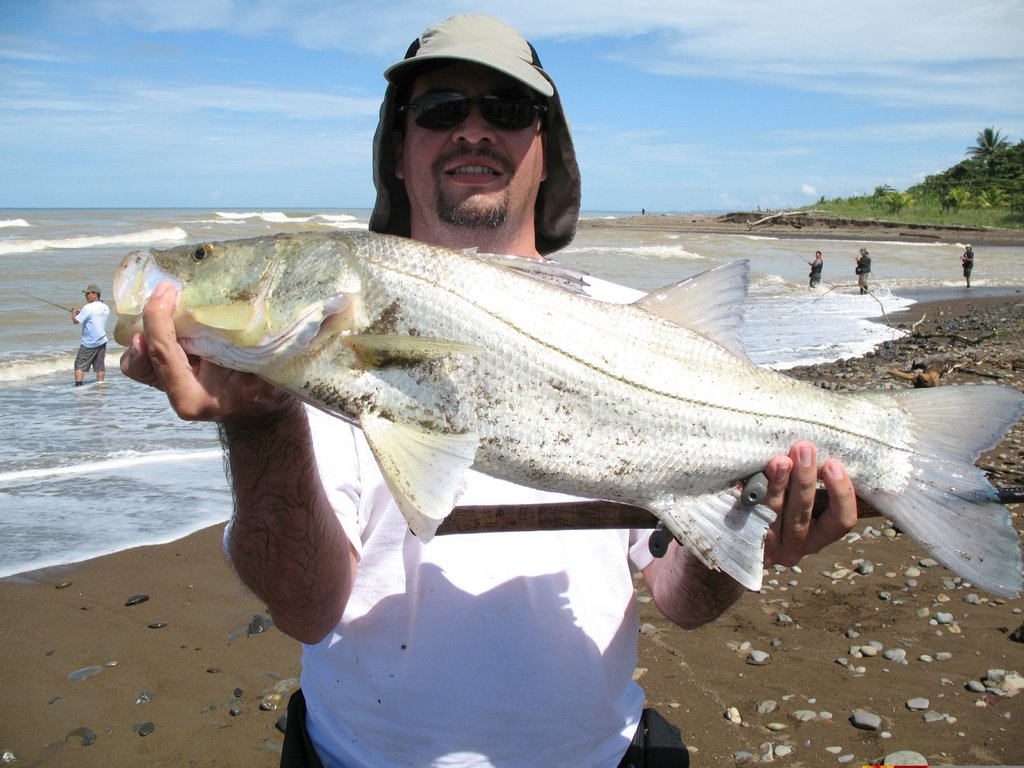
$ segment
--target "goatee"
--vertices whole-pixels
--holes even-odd
[[[497,229],[504,225],[508,218],[508,201],[504,195],[501,200],[487,204],[475,204],[472,199],[459,202],[451,201],[442,195],[437,198],[437,215],[441,221],[454,226],[481,229]]]

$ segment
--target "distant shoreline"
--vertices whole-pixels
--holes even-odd
[[[676,232],[758,236],[793,239],[865,241],[898,241],[912,243],[921,242],[994,246],[1024,247],[1024,230],[932,225],[834,217],[811,214],[787,213],[770,220],[769,212],[740,212],[723,214],[660,214],[634,215],[611,218],[584,218],[579,221],[580,228],[603,228],[660,230]]]

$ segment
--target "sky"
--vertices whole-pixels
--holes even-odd
[[[630,0],[466,2],[293,0],[0,0],[0,207],[181,207],[260,210],[372,207],[371,144],[385,82],[382,75],[425,27],[454,13],[487,12],[514,25],[532,42],[559,88],[573,131],[582,176],[584,211],[676,212],[775,209],[868,193],[883,184],[902,190],[963,160],[982,128],[994,127],[1014,143],[1024,137],[1024,0],[772,0]]]

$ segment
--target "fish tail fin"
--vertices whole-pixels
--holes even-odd
[[[1024,412],[1024,394],[1014,389],[993,385],[978,385],[909,390],[891,394],[910,416],[916,432],[910,484],[902,493],[876,492],[866,496],[936,559],[978,587],[1012,598],[1024,591],[1020,537],[1014,528],[1009,514],[983,472],[974,465],[980,453],[997,445]]]

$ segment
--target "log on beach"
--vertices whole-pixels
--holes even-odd
[[[772,568],[761,593],[746,595],[716,623],[685,633],[662,618],[637,580],[642,625],[636,674],[651,704],[682,729],[696,766],[731,768],[749,756],[806,765],[867,764],[902,749],[916,751],[934,765],[1024,764],[1024,695],[1016,695],[1014,671],[1024,673],[1024,618],[1021,601],[1005,600],[972,588],[931,560],[908,538],[878,519],[867,519],[851,535],[791,569]],[[266,623],[267,609],[240,584],[223,557],[220,525],[169,544],[138,548],[81,563],[0,580],[0,653],[5,705],[0,721],[0,751],[25,766],[277,766],[282,735],[276,726],[299,673],[301,645]],[[992,381],[1024,389],[1024,300],[997,296],[919,304],[888,320],[909,329],[916,322],[928,335],[888,342],[869,356],[793,370],[792,374],[833,390],[913,386],[886,373],[941,354],[966,363],[942,374],[941,386]],[[1024,485],[1024,424],[1019,423],[1005,441],[979,461],[997,485]],[[1014,523],[1021,530],[1024,507],[1013,505]],[[957,341],[955,336],[983,339],[974,346]]]

